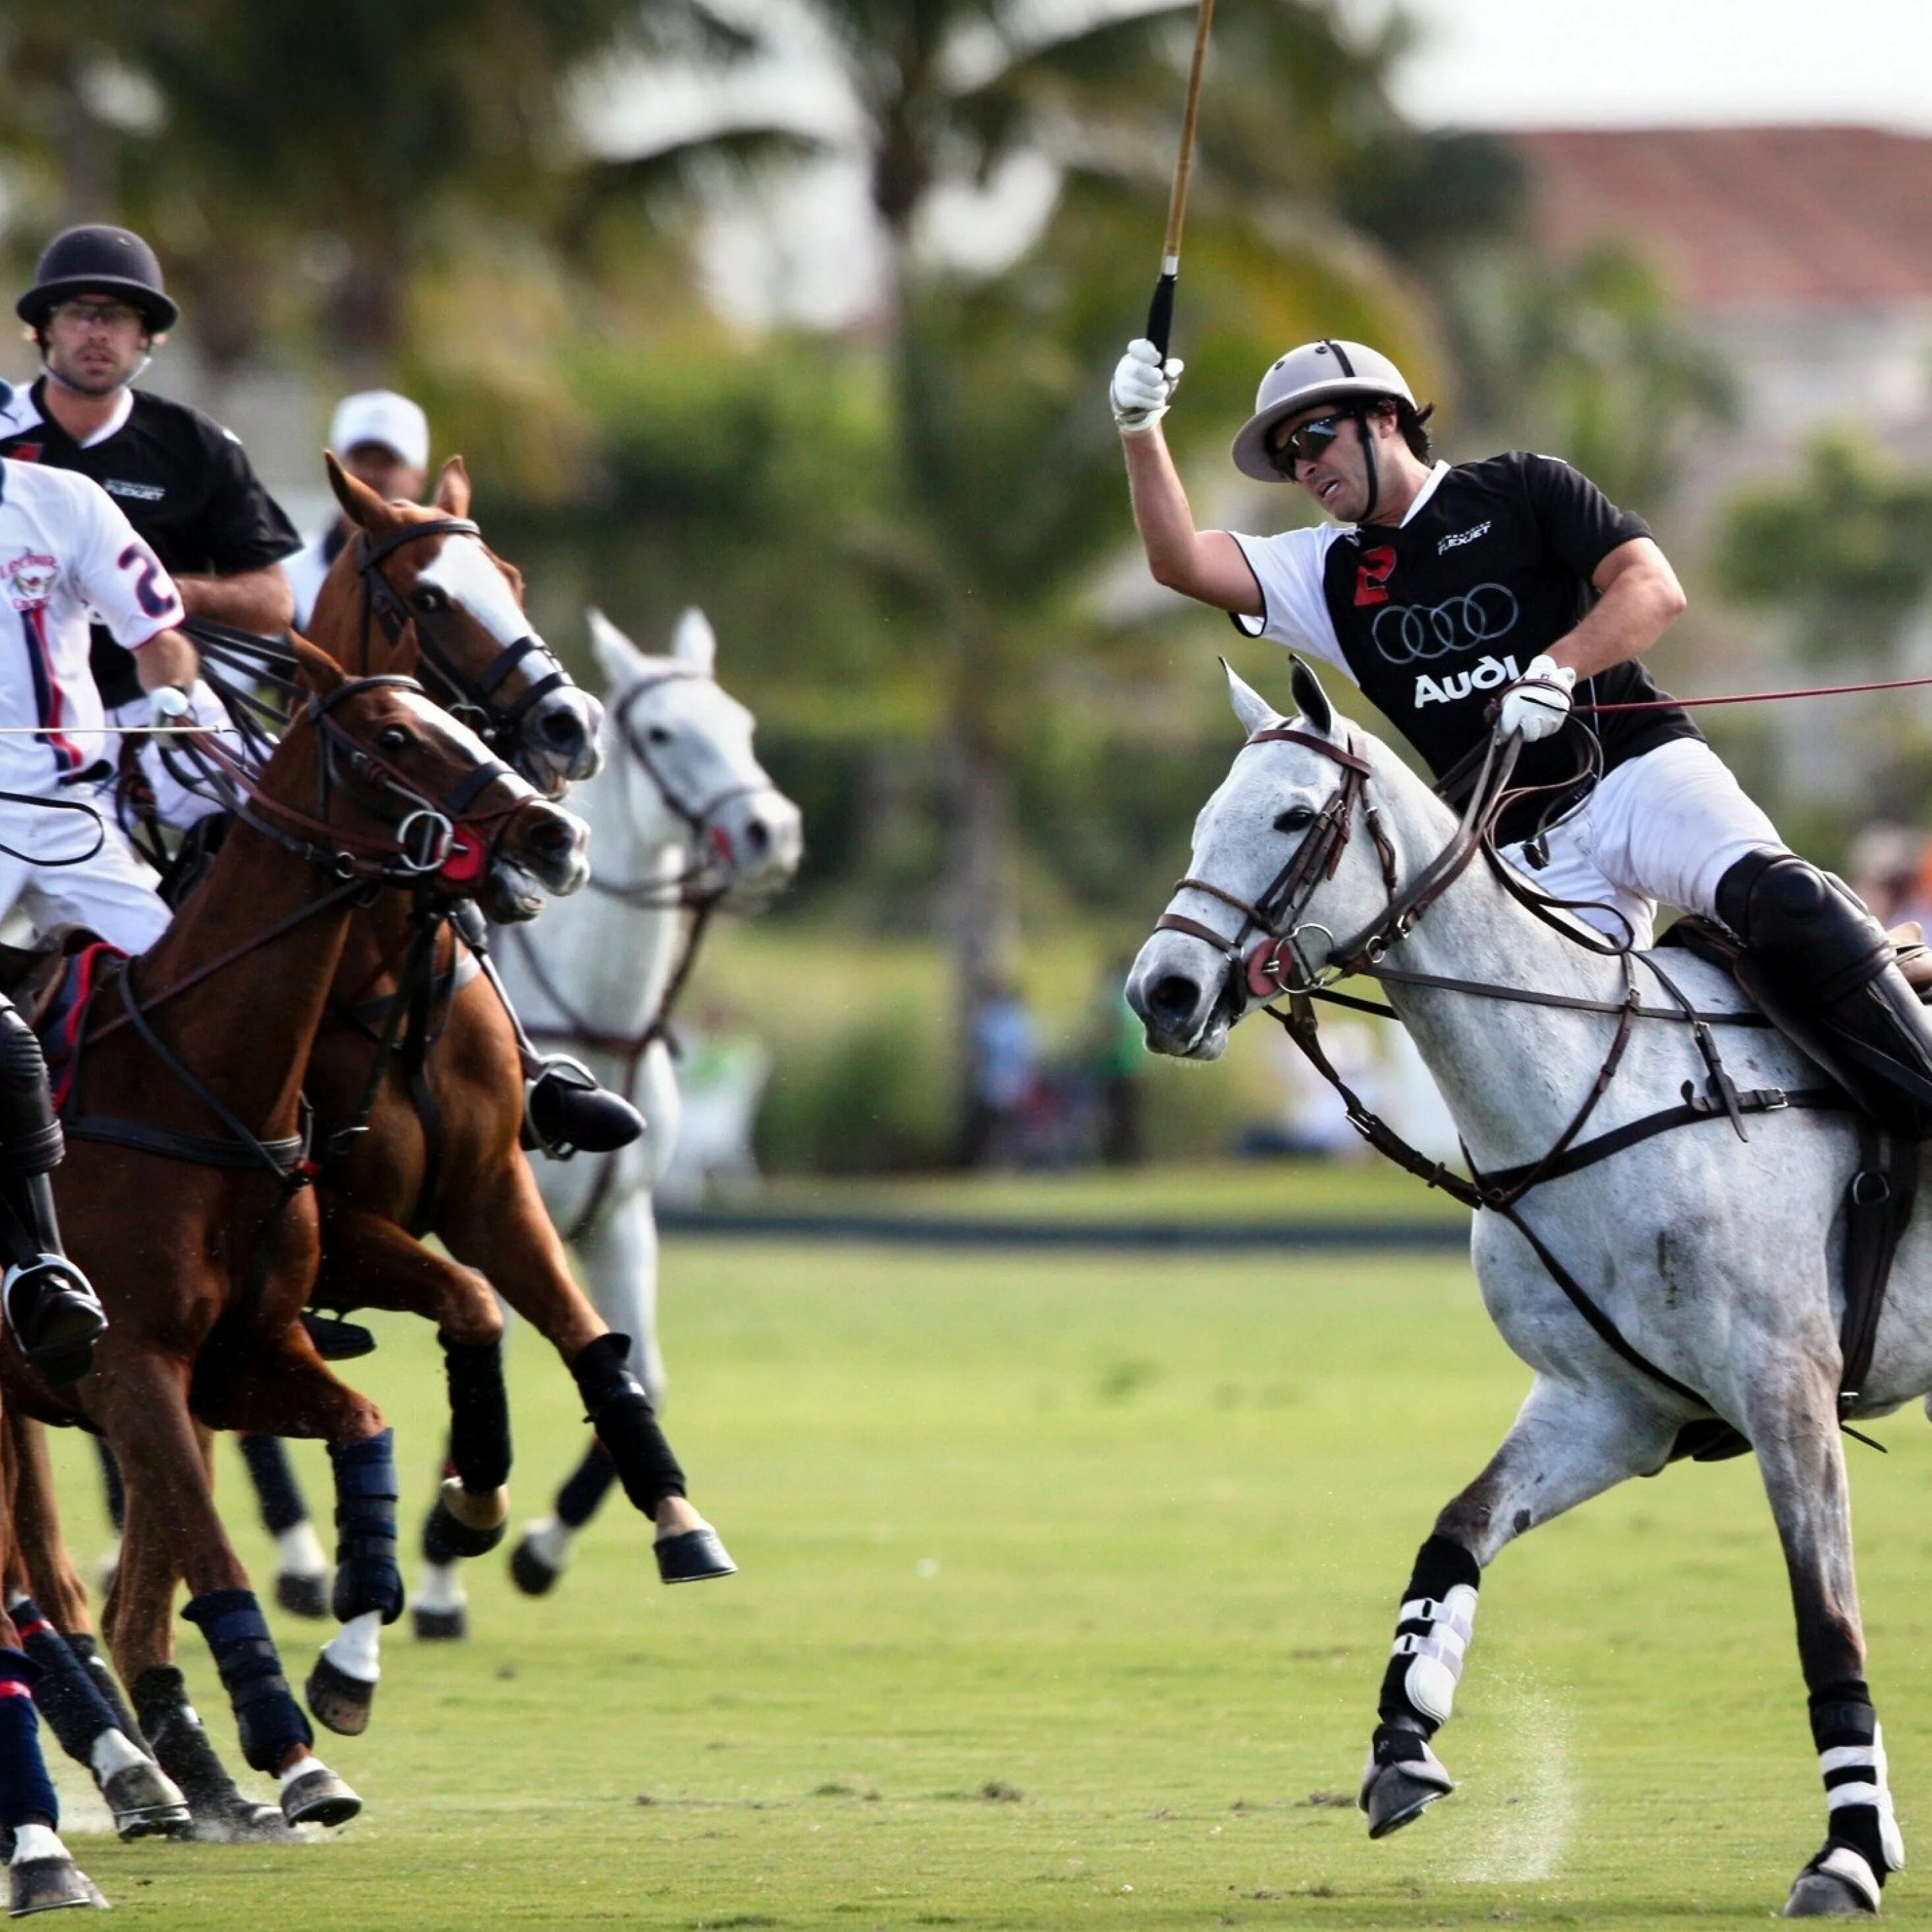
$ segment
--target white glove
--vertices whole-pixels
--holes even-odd
[[[1170,358],[1163,363],[1154,344],[1144,338],[1131,341],[1114,370],[1108,394],[1116,424],[1123,434],[1138,434],[1152,428],[1166,412],[1185,366],[1180,360]]]
[[[189,694],[176,685],[160,685],[148,693],[152,724],[167,733],[171,738],[176,732],[185,733],[194,730],[197,722],[194,706]]]
[[[1502,702],[1498,729],[1504,736],[1520,732],[1526,744],[1536,742],[1556,733],[1570,714],[1576,674],[1573,667],[1559,667],[1546,654],[1538,654],[1531,662],[1522,679],[1508,689]]]

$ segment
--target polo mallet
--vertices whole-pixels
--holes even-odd
[[[1199,0],[1178,152],[1172,186],[1160,276],[1150,306],[1145,332],[1163,364],[1168,358],[1179,267],[1180,246],[1192,170],[1204,70],[1215,0]]]

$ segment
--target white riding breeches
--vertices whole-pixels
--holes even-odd
[[[1733,774],[1706,743],[1678,739],[1612,770],[1582,807],[1547,834],[1548,864],[1540,868],[1531,862],[1521,842],[1504,848],[1504,856],[1542,892],[1561,900],[1583,902],[1577,916],[1616,938],[1624,937],[1616,914],[1630,923],[1636,946],[1651,946],[1658,904],[1713,917],[1718,885],[1730,867],[1754,850],[1785,847],[1768,817],[1744,792]]]
[[[167,927],[172,914],[154,889],[152,872],[140,862],[107,814],[100,850],[82,863],[64,865],[56,862],[86,852],[97,836],[93,823],[70,812],[44,808],[28,803],[0,800],[0,916],[19,908],[40,933],[62,923],[85,925],[116,946],[133,954],[146,950]],[[84,790],[71,802],[99,804]]]

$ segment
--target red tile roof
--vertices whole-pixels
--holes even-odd
[[[1529,131],[1508,136],[1529,165],[1534,232],[1552,252],[1564,256],[1607,235],[1625,235],[1660,262],[1683,298],[1695,306],[1731,309],[1760,306],[1868,308],[1932,302],[1932,140],[1863,127],[1814,126]]]

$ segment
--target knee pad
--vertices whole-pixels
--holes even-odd
[[[25,1178],[45,1173],[58,1164],[64,1150],[61,1129],[54,1115],[44,1058],[38,1039],[10,1000],[0,996],[0,1178]]]
[[[185,1605],[182,1614],[202,1629],[232,1706],[244,1758],[252,1768],[273,1774],[279,1772],[283,1760],[294,1745],[306,1749],[313,1743],[313,1732],[290,1690],[272,1635],[252,1591],[225,1588],[206,1593]]]
[[[1750,950],[1776,967],[1788,961],[1800,968],[1805,981],[1817,986],[1831,981],[1853,986],[1881,970],[1891,955],[1888,940],[1878,922],[1848,890],[1811,863],[1789,852],[1761,850],[1733,865],[1719,882],[1716,905],[1720,916]]]
[[[329,1449],[337,1486],[338,1565],[332,1593],[332,1610],[338,1622],[372,1612],[379,1612],[386,1624],[400,1616],[405,1595],[397,1561],[398,1486],[394,1468],[392,1430],[386,1429],[365,1442]]]

